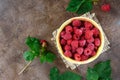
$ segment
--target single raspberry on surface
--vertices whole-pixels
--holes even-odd
[[[109,12],[111,8],[110,9],[110,4],[104,4],[101,6],[101,10],[105,12]]]
[[[65,56],[68,57],[72,57],[72,53],[68,50],[67,49],[64,53]]]
[[[79,20],[73,20],[72,23],[73,26],[76,27],[80,26],[81,25],[81,21]]]
[[[88,56],[87,56],[83,54],[82,56],[81,54],[81,60],[83,61],[88,59]]]
[[[86,43],[86,40],[79,40],[79,46],[84,47]]]
[[[94,52],[93,50],[91,56],[95,56],[96,54],[95,50]]]
[[[79,40],[80,38],[80,36],[76,34],[74,34],[73,37],[74,40]]]
[[[76,52],[81,55],[83,53],[84,49],[81,47],[80,47],[76,49]]]
[[[60,34],[60,35],[63,39],[63,35],[64,36],[66,32],[63,30]]]
[[[62,37],[66,40],[68,40],[72,38],[72,37],[71,33],[64,33],[66,34]]]
[[[89,43],[90,43],[94,42],[94,38],[92,37],[86,41]]]
[[[72,26],[69,25],[65,27],[66,32],[70,32],[70,34],[73,30]]]
[[[68,39],[70,40],[67,40],[67,45],[71,45],[72,39]]]
[[[84,51],[84,55],[88,56],[91,55],[92,51],[91,49],[87,48],[85,48]]]
[[[65,45],[64,48],[64,50],[71,50],[71,46],[69,45]]]
[[[78,41],[77,40],[73,40],[71,43],[72,48],[78,48]]]
[[[93,32],[89,30],[86,30],[85,33],[85,39],[91,39],[89,38],[93,37]]]
[[[65,39],[61,39],[60,41],[61,45],[66,45],[66,40]]]
[[[81,58],[80,54],[76,53],[74,54],[74,58],[76,61],[80,61],[81,59]]]
[[[42,45],[42,47],[47,47],[47,41],[45,40],[40,40],[40,42]]]
[[[100,33],[98,29],[97,28],[93,28],[91,31],[93,32],[93,36],[96,37],[98,37]]]
[[[93,43],[89,43],[87,46],[87,48],[92,49],[90,50],[94,50],[95,45]]]
[[[78,29],[74,30],[74,33],[77,35],[81,36],[82,34],[82,30],[81,29]]]
[[[91,23],[87,21],[86,20],[84,24],[86,29],[92,29],[93,26],[92,23]]]
[[[100,46],[101,43],[99,38],[95,38],[94,43],[96,46]]]

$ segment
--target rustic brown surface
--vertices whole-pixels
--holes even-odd
[[[65,10],[65,6],[66,7],[69,0],[0,0],[0,80],[49,80],[49,71],[51,67],[57,65],[60,70],[62,73],[65,69],[66,70],[65,66],[59,57],[57,59],[54,64],[40,64],[38,59],[35,60],[30,66],[22,75],[18,76],[17,74],[26,63],[23,58],[22,56],[23,52],[27,49],[26,45],[24,44],[25,38],[29,35],[40,38],[46,39],[49,43],[49,47],[53,52],[57,54],[57,51],[50,39],[52,37],[51,33],[56,29],[66,20],[74,16],[78,16],[78,15],[70,13],[66,11]],[[120,34],[120,9],[120,0],[107,0],[107,2],[111,4],[112,8],[110,12],[106,13],[101,11],[100,9],[100,5],[106,0],[102,0],[98,6],[95,6],[94,10],[91,12],[95,12],[102,25],[105,32],[111,44],[111,49],[104,53],[95,61],[89,64],[83,65],[82,65],[77,69],[74,71],[79,73],[85,77],[86,70],[88,66],[92,66],[96,63],[100,61],[105,61],[103,60],[109,59],[111,60],[112,72],[112,74],[113,80],[120,80],[120,75],[119,77],[120,71],[120,52]]]

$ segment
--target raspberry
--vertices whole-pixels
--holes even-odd
[[[84,47],[86,43],[86,40],[80,40],[79,42],[79,46]]]
[[[91,56],[95,56],[96,54],[95,50],[94,52],[93,50]]]
[[[74,33],[80,36],[82,35],[82,30],[80,29],[76,29],[75,28]]]
[[[93,36],[93,32],[89,30],[86,30],[85,34],[85,38],[88,39],[89,39]]]
[[[76,52],[76,48],[72,48],[72,53],[75,53]]]
[[[87,48],[85,48],[84,53],[84,55],[88,56],[91,55],[92,51],[91,49]]]
[[[93,43],[89,43],[87,47],[88,48],[92,50],[94,50],[95,45]]]
[[[70,32],[71,33],[73,31],[72,26],[69,25],[65,27],[66,32]]]
[[[45,40],[40,40],[40,42],[41,44],[46,43],[48,42]]]
[[[81,59],[81,58],[80,54],[76,53],[74,54],[74,58],[76,61],[80,61]]]
[[[100,42],[101,43],[99,38],[95,38],[94,44],[97,46],[100,46]]]
[[[79,40],[80,38],[80,36],[75,34],[73,36],[74,41],[75,40]]]
[[[94,49],[97,51],[98,47],[96,45]]]
[[[86,41],[89,43],[90,43],[94,42],[94,38],[92,37]]]
[[[109,12],[110,10],[110,5],[108,4],[104,4],[101,6],[101,10],[105,12]]]
[[[77,53],[81,55],[83,53],[83,49],[84,48],[80,47],[76,49]]]
[[[69,33],[67,33],[62,37],[66,40],[73,38],[71,37],[73,36]]]
[[[88,59],[88,56],[82,55],[81,56],[81,60],[83,61]]]
[[[93,32],[93,36],[96,37],[100,34],[99,30],[97,28],[93,28],[91,31]]]
[[[70,40],[67,40],[67,44],[70,45],[72,41],[72,39],[68,39]]]
[[[68,57],[72,57],[72,53],[70,51],[66,50],[64,53],[65,56]]]
[[[78,41],[77,40],[73,40],[71,43],[72,48],[78,48]]]
[[[71,50],[71,46],[67,45],[65,45],[64,50]]]
[[[80,26],[81,24],[82,23],[78,20],[73,20],[72,23],[73,26],[76,27]]]
[[[65,39],[61,39],[61,42],[60,40],[61,45],[66,45],[66,40]]]
[[[63,30],[60,34],[60,35],[63,39],[63,35],[64,36],[66,32],[64,31]]]
[[[90,22],[86,21],[85,22],[84,24],[86,29],[91,29],[93,26]]]

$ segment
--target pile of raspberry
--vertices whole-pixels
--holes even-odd
[[[101,43],[100,37],[100,33],[98,29],[96,27],[95,28],[93,24],[87,21],[83,21],[75,19],[76,20],[74,20],[63,29],[60,34],[60,43],[63,50],[65,56],[77,61],[82,61],[86,60],[95,55],[96,55],[96,53]]]

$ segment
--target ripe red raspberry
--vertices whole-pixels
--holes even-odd
[[[68,39],[70,40],[67,40],[67,44],[70,45],[72,41],[72,39]]]
[[[91,56],[95,56],[96,54],[95,50],[94,52],[93,50]]]
[[[70,32],[71,33],[73,31],[72,26],[69,25],[65,27],[66,32]]]
[[[77,40],[73,40],[71,43],[72,48],[78,48],[78,41]]]
[[[91,55],[92,51],[91,49],[87,48],[85,48],[84,53],[84,55],[88,56]]]
[[[72,57],[72,53],[68,50],[67,49],[64,53],[65,56],[68,57]]]
[[[87,21],[86,20],[84,24],[86,29],[92,29],[93,26],[92,23],[91,23]]]
[[[93,37],[93,32],[89,30],[86,30],[85,33],[85,38],[87,39],[91,39],[89,38]]]
[[[93,28],[91,31],[93,32],[93,36],[95,37],[99,37],[98,36],[100,33],[98,29],[97,28]]]
[[[66,45],[66,40],[65,39],[61,39],[60,41],[61,45]]]
[[[94,50],[95,45],[93,43],[89,43],[87,46],[87,48],[92,49],[90,50]]]
[[[94,42],[94,38],[92,37],[86,41],[89,43],[90,43]]]
[[[104,4],[101,6],[101,10],[105,12],[109,12],[110,10],[110,4]]]
[[[80,29],[76,29],[75,28],[74,33],[80,36],[82,35],[82,30]]]
[[[68,40],[72,38],[72,35],[69,33],[67,33],[62,37],[66,40]]]
[[[63,30],[60,34],[61,38],[63,38],[63,36],[64,36],[66,32],[64,31]]]
[[[76,34],[74,34],[73,37],[74,40],[79,40],[80,38],[80,36]]]
[[[80,20],[73,20],[72,23],[73,26],[76,27],[80,26],[81,24]]]
[[[84,47],[86,43],[86,40],[79,40],[79,46]]]
[[[80,61],[81,59],[81,58],[80,54],[76,53],[74,54],[74,58],[76,61]]]
[[[76,49],[77,53],[81,55],[83,53],[83,49],[84,48],[80,47]]]
[[[76,52],[76,48],[73,48],[72,46],[72,51],[71,49],[72,53],[74,53]]]
[[[65,51],[68,50],[70,51],[71,50],[71,46],[67,45],[65,45],[64,48]]]
[[[101,43],[99,38],[95,38],[94,44],[97,46],[100,46]]]
[[[81,56],[81,60],[83,61],[88,59],[88,56],[82,55]]]

